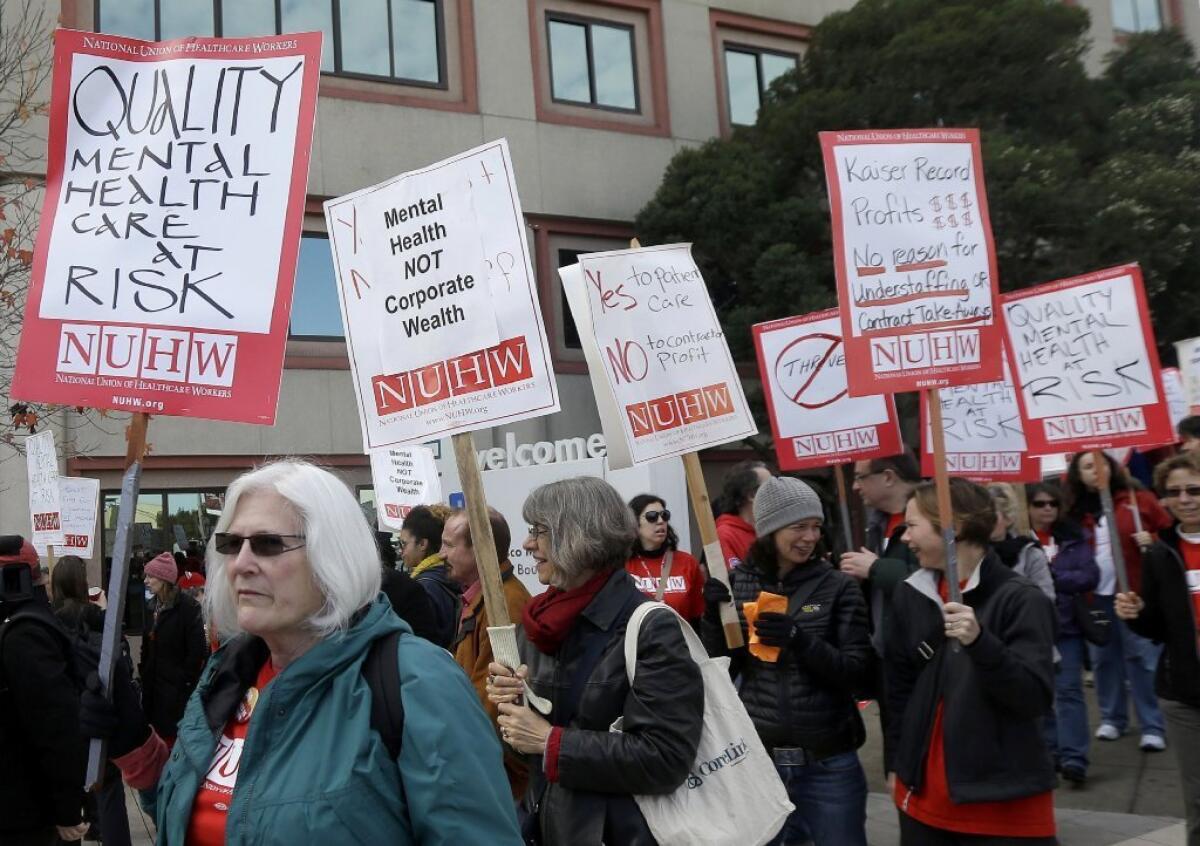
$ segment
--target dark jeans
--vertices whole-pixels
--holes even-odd
[[[1110,641],[1105,647],[1089,646],[1094,669],[1095,686],[1102,722],[1113,725],[1122,733],[1129,727],[1127,700],[1132,699],[1141,732],[1162,737],[1165,733],[1165,722],[1157,700],[1154,686],[1157,664],[1162,646],[1139,636],[1114,615],[1114,597],[1095,594],[1096,607],[1105,610],[1112,621]]]
[[[942,830],[928,826],[914,819],[903,812],[898,810],[900,824],[901,846],[1057,846],[1058,842],[1056,837],[1018,837],[964,834]]]
[[[867,785],[865,774],[856,752],[847,752],[800,766],[776,766],[795,809],[776,838],[769,846],[797,846],[811,842],[818,846],[866,846],[865,825]]]
[[[1056,689],[1054,709],[1045,719],[1047,747],[1062,767],[1069,767],[1088,772],[1090,735],[1087,708],[1083,688],[1083,661],[1087,651],[1087,644],[1081,636],[1060,638],[1056,643],[1061,657],[1055,676]]]
[[[105,846],[131,846],[131,837],[125,801],[124,785],[119,771],[114,766],[106,774],[104,784],[97,794],[97,823]]]

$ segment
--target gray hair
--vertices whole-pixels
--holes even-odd
[[[1005,483],[992,483],[987,489],[995,504],[996,508],[1010,525],[1015,525],[1017,521],[1017,513],[1015,492],[1012,485]]]
[[[581,476],[543,485],[535,489],[525,501],[522,512],[524,519],[532,525],[547,527],[551,562],[570,580],[589,570],[617,569],[625,564],[637,534],[636,523],[630,510],[616,490],[608,483],[595,477]]]
[[[380,591],[381,567],[378,548],[359,504],[346,485],[330,472],[303,461],[283,460],[263,465],[238,477],[227,489],[223,511],[213,532],[226,532],[234,518],[241,497],[249,493],[273,491],[290,503],[300,521],[307,557],[315,584],[325,600],[323,606],[306,623],[322,639],[349,628],[353,613],[374,600]],[[237,622],[236,600],[225,572],[229,557],[216,551],[214,538],[210,538],[206,554],[208,576],[205,597],[207,616],[222,638],[243,633]]]

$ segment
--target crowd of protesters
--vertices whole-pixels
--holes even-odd
[[[714,514],[728,580],[689,553],[671,523],[670,503],[653,491],[625,502],[606,481],[584,476],[537,487],[525,500],[519,543],[545,591],[533,597],[507,560],[515,529],[494,509],[488,515],[507,618],[514,623],[519,662],[493,651],[482,571],[467,514],[444,506],[414,507],[395,540],[370,526],[352,492],[330,472],[299,461],[272,462],[233,482],[205,555],[164,553],[143,564],[148,603],[137,666],[123,649],[107,696],[93,671],[105,618],[89,594],[85,562],[68,555],[57,562],[49,585],[36,550],[19,536],[0,537],[0,750],[0,843],[49,844],[97,833],[109,844],[130,842],[123,790],[133,788],[163,845],[277,842],[655,844],[645,800],[696,788],[708,688],[686,638],[728,664],[741,703],[793,809],[771,844],[865,845],[867,778],[858,755],[867,735],[860,702],[877,701],[886,772],[904,844],[1055,843],[1054,789],[1087,786],[1091,740],[1116,742],[1136,721],[1138,744],[1148,754],[1172,748],[1179,762],[1190,846],[1200,840],[1200,418],[1181,423],[1184,450],[1160,462],[1149,489],[1104,453],[1075,455],[1062,479],[1025,486],[949,483],[953,526],[943,526],[936,491],[909,454],[856,463],[852,487],[865,509],[865,542],[835,554],[821,487],[747,461],[727,472]],[[109,763],[100,789],[83,791],[87,743],[103,738]],[[657,599],[678,613],[649,615],[628,643],[625,629],[638,606]],[[721,611],[732,601],[745,644],[731,649]],[[1090,728],[1084,686],[1091,669],[1101,720]],[[947,581],[947,534],[953,536],[958,585]]]

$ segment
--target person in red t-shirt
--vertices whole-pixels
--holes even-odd
[[[1138,634],[1164,644],[1156,680],[1156,688],[1182,776],[1189,846],[1200,846],[1200,630],[1196,624],[1200,619],[1200,455],[1186,452],[1166,460],[1155,469],[1155,484],[1177,524],[1159,533],[1157,542],[1144,554],[1141,595],[1131,592],[1116,595],[1115,612]]]
[[[735,569],[745,561],[749,550],[756,538],[752,512],[756,494],[760,486],[773,476],[765,462],[758,460],[746,460],[734,466],[725,477],[721,493],[715,502],[717,535],[729,570]]]
[[[641,592],[666,603],[696,627],[704,611],[703,587],[705,579],[698,562],[692,555],[678,548],[678,537],[669,524],[671,514],[662,499],[652,494],[639,494],[628,503],[637,521],[638,538],[634,541],[632,553],[625,566]]]
[[[885,747],[886,765],[899,813],[902,846],[958,846],[986,836],[991,843],[1056,844],[1053,799],[1055,771],[1041,736],[1041,721],[1053,702],[1054,607],[1044,593],[1004,565],[988,544],[996,513],[990,496],[983,487],[955,477],[950,483],[961,602],[950,602],[945,576],[946,555],[935,484],[918,485],[907,503],[905,539],[922,567],[895,589],[886,650],[887,692],[893,718],[888,722],[889,742]]]

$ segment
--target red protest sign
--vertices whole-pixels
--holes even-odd
[[[25,400],[268,424],[275,419],[304,206],[321,52],[320,33],[240,39],[189,39],[159,43],[61,29],[56,34],[45,197],[12,395]]]
[[[978,482],[1032,482],[1041,479],[1040,460],[1028,452],[1014,387],[1006,367],[1003,381],[945,388],[938,391],[945,445],[945,464],[948,475],[959,476]],[[931,476],[935,473],[929,403],[929,392],[920,392],[920,413],[924,446],[921,458],[922,475]]]
[[[851,397],[1000,380],[997,268],[985,193],[978,129],[915,129],[820,132],[831,207],[835,270]]]
[[[1140,270],[1134,263],[1009,293],[1002,297],[1007,354],[1014,378],[1025,433],[1031,453],[1040,454],[1161,445],[1175,440],[1168,409],[1161,387],[1160,367]]]
[[[798,470],[895,455],[903,450],[892,396],[849,397],[847,392],[846,359],[837,309],[823,311],[754,325],[753,337],[779,465],[782,470]]]

